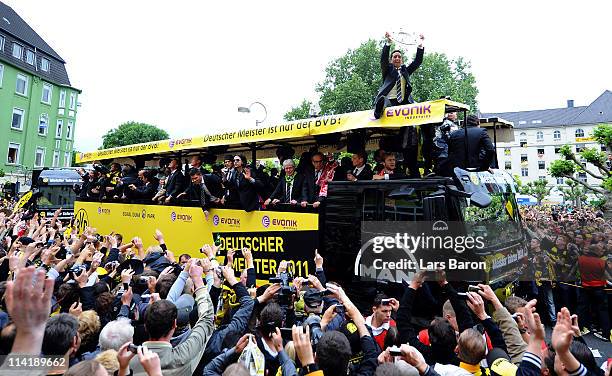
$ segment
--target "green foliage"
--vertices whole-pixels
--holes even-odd
[[[594,130],[593,135],[597,141],[601,144],[606,145],[609,150],[612,150],[612,124],[599,124]]]
[[[103,137],[103,143],[101,148],[103,149],[134,144],[141,143],[163,140],[170,138],[167,132],[153,125],[143,123],[131,122],[121,124],[118,128],[110,129]]]
[[[320,100],[321,113],[328,115],[366,110],[372,107],[373,97],[370,95],[368,87],[361,77],[357,76],[353,76],[347,81],[340,83],[332,90],[327,90],[322,93]]]
[[[566,183],[568,187],[559,187],[558,189],[563,196],[565,201],[573,202],[575,204],[579,204],[577,203],[582,201],[586,200],[587,196],[586,195],[585,190],[580,184],[568,179]]]
[[[602,152],[595,148],[584,148],[580,153],[580,154],[586,161],[595,165],[604,165],[607,159],[607,157],[606,153]]]
[[[439,98],[443,96],[450,96],[453,100],[470,105],[471,111],[477,111],[477,105],[476,98],[478,91],[474,75],[470,72],[471,64],[461,57],[455,60],[449,59],[444,53],[434,53],[430,54],[425,54],[422,66],[411,76],[412,85],[414,89],[412,94],[416,102],[420,102]]]
[[[5,173],[3,169],[0,169],[0,177],[4,177],[5,175]]]
[[[556,160],[551,163],[548,169],[552,177],[565,177],[572,176],[577,170],[577,165],[573,161],[567,160],[563,160],[559,159],[561,160]]]
[[[499,221],[504,222],[510,220],[505,210],[503,196],[499,195],[491,195],[491,204],[485,208],[480,208],[473,205],[466,207],[465,212],[465,221],[470,223],[474,222],[493,221]]]
[[[559,151],[560,154],[567,159],[571,159],[573,155],[574,154],[570,145],[566,144],[562,146]]]
[[[380,57],[382,45],[382,41],[368,40],[355,49],[350,49],[342,56],[331,61],[325,69],[325,76],[322,82],[316,85],[316,90],[320,95],[319,105],[323,114],[337,114],[371,109],[382,79],[380,69]],[[412,76],[413,96],[417,102],[436,99],[442,96],[451,96],[453,100],[469,104],[475,111],[477,104],[476,99],[477,91],[475,78],[470,71],[470,63],[461,57],[455,60],[449,59],[445,54],[437,53],[425,53],[424,60],[421,66]],[[285,114],[285,120],[291,120],[308,117],[308,112],[304,110],[306,100],[299,105],[294,107]]]
[[[515,174],[514,173],[513,178],[516,184],[518,189],[520,190],[523,184],[520,176]]]
[[[549,195],[552,188],[547,186],[547,182],[544,180],[538,180],[526,183],[520,187],[520,193],[532,196],[536,198],[538,205],[540,204],[545,197]]]
[[[602,183],[602,187],[609,192],[612,192],[612,177],[607,177],[609,178],[605,178]]]
[[[287,121],[291,121],[300,119],[304,119],[309,117],[310,108],[312,103],[308,100],[304,99],[301,104],[293,108],[286,113],[285,112],[284,119]]]
[[[590,201],[589,200],[589,205],[599,209],[604,209],[605,206],[607,201],[605,197],[597,197],[597,198]]]

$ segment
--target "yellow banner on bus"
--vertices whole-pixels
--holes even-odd
[[[375,119],[372,110],[320,117],[283,123],[265,127],[228,131],[189,138],[165,140],[132,145],[77,154],[76,163],[91,162],[103,159],[110,159],[157,153],[171,152],[215,146],[288,139],[327,134],[365,128],[395,128],[442,122],[448,105],[459,108],[466,108],[465,105],[444,99],[437,100],[387,108],[380,119]]]
[[[294,274],[305,277],[314,273],[314,251],[318,246],[318,214],[305,213],[262,211],[246,212],[242,210],[224,209],[212,209],[207,220],[201,208],[90,202],[76,201],[75,206],[75,223],[80,234],[86,227],[94,227],[99,234],[105,235],[120,230],[125,243],[137,236],[142,238],[145,247],[158,244],[153,237],[157,228],[163,232],[167,248],[172,251],[177,259],[183,252],[195,257],[201,257],[200,248],[205,244],[213,244],[218,237],[222,256],[230,249],[241,249],[245,247],[252,250],[258,278],[265,279],[276,274],[276,269],[281,260],[287,260]],[[245,267],[243,258],[235,258],[234,263],[235,270],[240,271]]]

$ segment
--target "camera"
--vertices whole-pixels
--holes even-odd
[[[391,346],[390,348],[389,346],[389,351],[390,355],[395,356],[401,356],[402,354],[400,348],[396,346]]]
[[[482,291],[482,288],[479,287],[474,285],[469,285],[468,288],[468,292],[475,292]]]
[[[82,270],[86,270],[87,268],[85,265],[81,264],[75,264],[68,270],[69,272],[77,274],[80,274]]]
[[[278,302],[282,309],[287,309],[292,302],[291,299],[293,294],[295,294],[295,287],[291,286],[290,283],[293,279],[290,272],[285,271],[280,273],[277,277],[273,277],[269,279],[270,283],[280,283],[280,289],[278,295]]]

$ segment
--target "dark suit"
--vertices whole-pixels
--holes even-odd
[[[383,78],[383,82],[379,90],[374,103],[377,104],[381,101],[385,101],[383,108],[392,105],[399,105],[413,103],[415,103],[411,95],[412,89],[410,81],[410,76],[421,64],[423,60],[424,48],[418,48],[417,53],[415,58],[408,66],[404,65],[400,65],[399,72],[389,61],[390,45],[385,45],[382,50],[381,57],[381,71]],[[393,101],[389,101],[386,97],[396,84],[396,83],[400,73],[405,79],[405,86],[402,101],[398,102],[395,98]]]
[[[263,185],[260,180],[254,179],[254,182],[247,180],[242,172],[235,171],[228,179],[227,184],[231,199],[228,203],[229,207],[234,207],[238,206],[248,212],[260,209],[259,208],[259,199],[257,191],[263,188]],[[231,200],[235,200],[237,195],[238,202]]]
[[[373,173],[371,168],[369,164],[365,164],[362,170],[356,175],[354,173],[356,168],[352,168],[351,172],[356,179],[359,180],[372,180],[373,177]]]
[[[212,196],[220,199],[223,195],[223,190],[222,179],[220,176],[213,174],[204,174],[203,177],[204,181]]]
[[[138,186],[135,190],[127,189],[133,192],[129,196],[133,197],[134,201],[142,203],[150,203],[151,199],[154,197],[157,192],[159,184],[157,180],[148,182],[144,185]]]
[[[211,196],[206,191],[202,192],[202,184],[197,184],[191,183],[187,189],[185,190],[186,198],[188,201],[195,204],[196,203],[201,206],[203,210],[208,210],[212,202]],[[210,187],[205,183],[209,191],[210,193]]]
[[[292,185],[291,192],[291,200],[295,200],[299,203],[308,200],[307,191],[305,187],[305,177],[301,174],[295,173],[295,177]],[[272,193],[269,198],[272,200],[277,199],[284,203],[290,203],[289,196],[287,193],[287,184],[284,178],[280,180],[275,189]]]
[[[458,167],[463,169],[468,168],[476,168],[481,171],[487,170],[490,166],[495,154],[495,148],[490,139],[485,129],[475,126],[468,126],[467,131],[468,157],[466,162],[465,153],[465,129],[460,129],[453,131],[450,135],[448,145],[448,151],[451,168]],[[450,173],[447,170],[446,174]]]
[[[174,199],[180,193],[182,193],[184,189],[184,176],[181,171],[177,169],[169,175],[166,181],[166,196],[172,196]]]

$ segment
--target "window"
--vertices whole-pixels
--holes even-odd
[[[72,110],[74,110],[76,106],[76,95],[75,93],[71,93],[70,96],[70,107],[68,107]]]
[[[69,120],[67,125],[66,138],[68,140],[72,138],[72,134],[74,123],[72,120]]]
[[[583,144],[576,144],[576,153],[580,153],[585,147],[585,145]]]
[[[5,39],[4,37],[0,35],[0,51],[3,51],[4,49]]]
[[[577,138],[581,138],[584,137],[584,132],[583,130],[579,128],[580,129],[576,129],[575,133],[575,137]]]
[[[545,170],[546,166],[545,168],[545,161],[538,161],[538,169],[543,170]]]
[[[45,158],[45,149],[43,148],[37,147],[35,153],[34,167],[43,167]]]
[[[14,129],[22,130],[23,128],[23,122],[25,110],[17,108],[13,108],[12,119],[11,128]]]
[[[522,120],[517,123],[520,125],[522,125],[528,123],[526,121]]]
[[[509,156],[511,155],[511,149],[509,148],[504,148],[504,155]]]
[[[547,181],[546,176],[540,176],[537,178],[541,181],[547,182],[545,181]]]
[[[543,156],[545,152],[545,149],[543,148],[538,148],[537,151],[538,156]]]
[[[586,172],[579,172],[578,175],[578,179],[583,182],[586,182],[587,181],[587,177]]]
[[[539,141],[543,141],[544,139],[544,135],[542,131],[537,131],[536,134],[536,140]]]
[[[3,77],[4,67],[1,63],[0,65],[0,88],[2,87]]]
[[[21,74],[17,74],[16,81],[16,90],[15,88],[16,93],[26,96],[27,96],[28,78],[27,76]]]
[[[59,106],[60,108],[64,108],[65,107],[66,97],[66,92],[65,90],[61,90],[60,93]]]
[[[601,144],[600,149],[602,152],[607,152],[607,148],[606,145],[602,145]]]
[[[64,167],[70,167],[71,165],[71,153],[69,152],[65,152],[64,157]]]
[[[526,177],[529,176],[529,169],[525,167],[521,168],[521,175],[522,177]]]
[[[511,170],[512,168],[512,162],[510,161],[505,161],[505,169],[507,170]]]
[[[522,147],[526,147],[527,145],[527,136],[525,132],[522,132],[521,131],[519,140],[521,148]]]
[[[561,185],[564,184],[564,178],[560,177],[556,178],[556,181],[557,185]]]
[[[542,122],[542,120],[532,120],[531,123],[534,124],[541,124]]]
[[[527,154],[522,154],[521,157],[521,162],[523,163],[528,162],[528,158]]]
[[[559,154],[560,150],[560,147],[555,147],[554,152],[555,154]]]
[[[55,149],[60,149],[61,145],[61,141],[60,140],[56,140],[55,145]]]
[[[39,119],[39,123],[38,134],[41,135],[47,135],[48,127],[48,115],[46,114],[41,114]]]
[[[557,141],[561,139],[561,132],[559,130],[555,130],[553,133],[553,137],[555,141]]]
[[[59,151],[54,151],[52,165],[52,167],[59,167]]]
[[[46,58],[42,57],[41,60],[41,70],[45,72],[49,72],[50,68],[50,60]]]
[[[44,83],[46,84],[43,84],[42,95],[41,101],[44,103],[49,104],[51,104],[52,92],[52,85],[48,84]]]
[[[60,138],[62,137],[63,127],[63,121],[62,119],[58,119],[57,122],[56,134],[56,138]]]
[[[12,53],[13,57],[14,57],[18,59],[22,59],[23,53],[23,46],[20,45],[16,43],[13,43],[13,48]]]
[[[8,145],[7,164],[19,164],[20,145],[15,143],[9,143]]]
[[[35,65],[35,56],[34,52],[28,49],[27,51],[26,49],[26,63],[30,64],[31,65]]]
[[[67,141],[65,145],[65,149],[69,151],[71,150],[71,145],[70,141]]]

